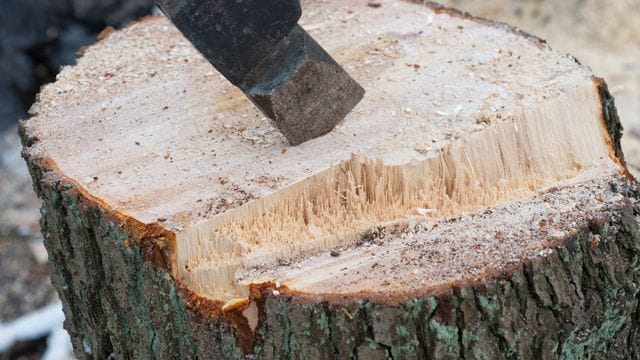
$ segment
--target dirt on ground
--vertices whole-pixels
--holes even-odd
[[[43,307],[57,298],[55,291],[51,285],[49,265],[45,262],[39,261],[34,254],[33,246],[39,246],[35,240],[26,240],[13,237],[0,237],[0,259],[2,259],[0,269],[0,322],[8,322],[27,312]]]

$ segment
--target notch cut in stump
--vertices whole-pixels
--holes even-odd
[[[385,0],[376,8],[363,1],[305,1],[303,24],[368,91],[364,99],[331,134],[293,148],[255,109],[248,100],[214,71],[165,18],[149,18],[113,34],[87,50],[76,66],[62,70],[57,82],[44,88],[21,132],[36,191],[44,201],[42,227],[74,347],[79,358],[150,358],[241,358],[247,354],[268,358],[492,358],[638,356],[638,231],[635,214],[637,184],[628,177],[620,149],[620,125],[606,85],[571,58],[556,54],[540,40],[509,27],[431,5]]]

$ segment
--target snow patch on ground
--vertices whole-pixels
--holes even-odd
[[[4,324],[0,323],[0,353],[4,353],[10,350],[17,342],[24,341],[34,340],[48,335],[47,340],[47,348],[42,358],[44,360],[60,360],[73,358],[73,351],[68,333],[64,330],[63,325],[65,318],[62,308],[62,304],[58,301],[33,312],[27,314],[11,322]]]

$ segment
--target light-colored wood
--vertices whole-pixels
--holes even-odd
[[[569,58],[557,55],[534,38],[525,39],[511,30],[436,12],[424,6],[385,1],[379,9],[360,3],[306,2],[303,24],[367,90],[365,98],[333,133],[293,149],[236,88],[231,87],[164,19],[152,19],[111,36],[86,53],[75,68],[63,70],[57,83],[45,89],[27,127],[33,135],[48,139],[30,150],[46,155],[60,170],[114,210],[147,224],[157,222],[176,234],[176,244],[167,245],[173,274],[202,296],[226,300],[249,295],[246,287],[237,284],[236,273],[243,268],[269,265],[298,256],[356,243],[368,228],[419,217],[436,218],[520,198],[575,175],[586,168],[612,163],[597,88],[586,71]]]
[[[365,232],[373,227],[405,222],[439,218],[528,197],[538,190],[554,186],[587,170],[596,178],[621,172],[612,161],[600,112],[601,102],[594,83],[589,82],[567,94],[517,113],[510,120],[493,124],[481,131],[470,134],[443,147],[436,156],[399,165],[386,166],[382,160],[369,158],[365,155],[357,156],[279,191],[218,215],[210,220],[188,228],[177,236],[177,273],[199,293],[215,299],[234,297],[243,294],[242,286],[238,287],[235,277],[238,270],[249,267],[264,267],[285,260],[359,242]],[[384,265],[373,271],[358,272],[363,265],[352,266],[338,261],[344,275],[337,283],[329,280],[335,277],[322,269],[314,275],[294,270],[297,278],[309,284],[320,276],[325,283],[344,288],[340,284],[350,283],[352,292],[374,288],[381,291],[409,289],[415,278],[430,279],[424,286],[432,286],[438,282],[438,269],[426,272],[422,263],[402,267],[405,281],[389,283],[383,273],[388,270]],[[455,240],[460,249],[469,249],[464,265],[473,267],[486,260],[473,255],[464,237],[460,236]],[[375,262],[391,265],[397,254],[378,257]],[[297,279],[284,277],[283,285],[300,290]],[[303,288],[311,292],[336,292],[336,287],[324,286],[312,291],[308,285]],[[446,273],[460,273],[454,262],[445,260]],[[277,272],[271,277],[260,277],[261,282],[278,280]],[[510,253],[514,250],[504,247],[501,252]],[[493,227],[493,222],[489,221],[482,226]],[[245,279],[245,283],[257,282]]]
[[[260,116],[247,99],[215,72],[165,19],[153,19],[115,34],[89,50],[74,68],[62,70],[57,83],[45,88],[33,110],[37,115],[27,125],[34,135],[47,136],[48,142],[35,148],[52,159],[62,171],[118,210],[149,224],[165,217],[167,226],[177,231],[254,198],[262,197],[346,160],[353,154],[382,159],[389,165],[402,164],[431,157],[452,140],[484,128],[487,122],[511,119],[516,112],[567,92],[589,80],[589,73],[570,59],[555,53],[534,40],[523,39],[505,28],[493,27],[443,14],[437,15],[427,7],[394,1],[383,2],[380,8],[369,7],[363,2],[306,2],[303,25],[369,90],[364,100],[335,132],[301,147],[287,147],[283,137]]]

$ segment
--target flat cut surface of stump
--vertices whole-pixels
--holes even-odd
[[[634,297],[627,283],[635,281],[637,226],[632,224],[635,184],[629,183],[619,146],[620,128],[613,102],[604,84],[571,58],[557,54],[538,39],[508,27],[436,7],[401,1],[384,0],[371,7],[364,1],[305,1],[302,24],[367,91],[363,101],[329,134],[293,148],[239,91],[226,82],[164,17],[149,18],[111,35],[86,51],[76,66],[62,70],[57,82],[45,88],[22,129],[25,153],[37,190],[45,203],[43,227],[65,311],[76,316],[69,324],[78,354],[90,343],[96,355],[113,350],[124,357],[145,357],[140,347],[149,346],[154,353],[222,354],[230,358],[253,352],[269,358],[296,357],[294,349],[302,351],[300,358],[394,357],[478,357],[509,353],[525,356],[545,346],[557,354],[583,327],[612,325],[602,332],[615,337],[633,313],[631,300],[608,316],[593,305]],[[473,336],[484,336],[477,324],[509,333],[496,343],[478,340],[484,355],[475,354]],[[556,339],[547,339],[546,315],[556,324],[574,323]],[[598,287],[597,302],[577,289]],[[401,323],[410,316],[420,330],[406,330]],[[600,266],[597,251],[614,243]],[[575,305],[566,315],[550,310]],[[603,284],[590,284],[591,277],[607,277]],[[468,301],[484,308],[475,313]],[[509,312],[515,301],[524,308]],[[145,346],[131,341],[138,335]],[[517,287],[520,298],[508,292]],[[527,326],[527,318],[540,317]]]
[[[63,70],[57,83],[44,89],[28,127],[33,136],[48,139],[34,148],[54,161],[62,172],[119,211],[149,224],[165,217],[167,226],[177,231],[256,198],[267,195],[350,158],[355,153],[390,164],[403,164],[431,157],[452,140],[483,129],[487,123],[512,119],[517,112],[568,92],[590,81],[590,74],[570,58],[556,54],[534,38],[526,38],[503,27],[495,27],[434,12],[425,6],[389,0],[378,9],[357,1],[347,4],[337,1],[307,2],[302,23],[368,91],[364,100],[335,132],[293,149],[240,92],[222,79],[165,18],[151,19],[112,35],[88,51],[75,67]]]
[[[279,132],[264,119],[240,92],[225,81],[164,18],[152,18],[112,35],[88,51],[75,67],[63,70],[57,83],[45,89],[26,128],[29,135],[40,139],[29,151],[54,162],[60,173],[76,182],[107,209],[145,224],[157,223],[176,236],[161,245],[172,273],[198,293],[218,301],[248,296],[249,284],[280,278],[275,275],[257,279],[235,278],[242,268],[271,265],[307,254],[355,244],[372,227],[439,217],[530,196],[532,192],[568,179],[590,168],[619,174],[610,137],[606,132],[597,85],[586,70],[567,57],[556,55],[540,41],[507,28],[434,11],[425,6],[388,0],[379,9],[354,1],[346,11],[341,1],[306,3],[304,25],[368,91],[364,99],[334,132],[297,147],[289,147]],[[355,293],[372,287],[381,291],[400,290],[414,282],[397,282],[389,288],[387,278],[375,272],[349,279]],[[429,285],[446,280],[437,268],[425,274],[421,264],[400,267],[430,280]],[[439,269],[467,275],[453,258],[443,252]],[[470,254],[461,257],[475,270],[491,265]],[[496,248],[500,253],[513,254],[513,245]],[[322,286],[317,292],[336,292],[335,286]],[[343,264],[352,273],[361,268]],[[460,236],[458,246],[469,248]]]

